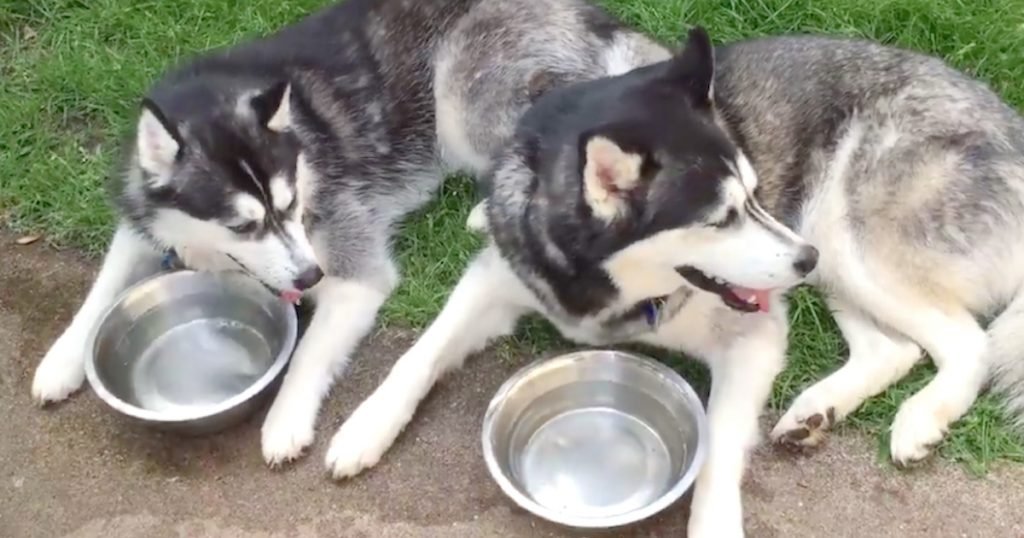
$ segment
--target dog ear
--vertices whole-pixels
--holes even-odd
[[[701,26],[695,26],[689,30],[687,41],[682,51],[677,54],[670,62],[667,75],[672,82],[685,88],[694,106],[702,108],[710,107],[713,99],[714,59],[714,48],[706,31]]]
[[[594,214],[603,220],[610,222],[628,210],[628,195],[640,182],[644,156],[625,150],[609,138],[600,135],[596,135],[585,139],[583,150],[583,187],[585,199]]]
[[[155,178],[155,182],[161,183],[169,179],[174,162],[179,158],[183,146],[181,137],[176,126],[166,117],[155,103],[148,99],[143,99],[136,134],[138,163],[143,170]]]
[[[274,84],[254,95],[249,102],[259,124],[265,126],[269,129],[278,132],[286,131],[291,125],[291,112],[290,108],[291,94],[291,83],[286,80]]]

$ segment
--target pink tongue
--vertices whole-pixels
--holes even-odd
[[[298,304],[304,293],[296,289],[290,289],[281,291],[280,298],[285,301],[294,304]]]
[[[770,305],[769,294],[770,296],[770,290],[759,290],[740,287],[732,287],[731,290],[738,298],[749,303],[754,302],[758,307],[760,312],[768,312]],[[750,301],[752,297],[754,301]]]

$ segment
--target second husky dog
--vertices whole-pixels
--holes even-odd
[[[495,151],[507,144],[519,115],[540,92],[566,81],[595,78],[666,58],[669,52],[638,33],[624,28],[601,9],[582,0],[349,0],[319,11],[271,35],[200,55],[162,76],[143,101],[133,142],[124,155],[124,171],[117,174],[114,192],[120,221],[98,276],[74,319],[45,355],[35,374],[31,393],[39,403],[62,400],[82,384],[89,334],[97,319],[120,291],[138,278],[158,271],[164,253],[170,251],[194,269],[243,270],[292,301],[306,292],[316,309],[262,427],[262,452],[271,466],[297,457],[313,441],[315,421],[323,398],[374,321],[378,309],[399,281],[390,248],[392,233],[403,217],[429,200],[449,170],[482,171]]]
[[[773,439],[800,444],[817,444],[824,430],[907,373],[927,349],[939,369],[933,380],[904,403],[892,424],[892,458],[903,464],[922,458],[974,401],[991,366],[997,369],[996,383],[1024,403],[1024,348],[1017,345],[1024,323],[1024,120],[987,88],[932,57],[860,40],[802,36],[755,39],[713,49],[705,32],[694,29],[684,50],[671,60],[614,77],[572,85],[544,95],[527,114],[490,173],[490,191],[469,222],[491,239],[465,272],[438,317],[336,434],[335,473],[350,475],[376,463],[412,417],[419,402],[440,376],[495,337],[509,333],[522,315],[539,311],[569,339],[596,346],[632,340],[680,351],[708,362],[712,374],[709,457],[695,484],[688,535],[692,538],[743,536],[740,485],[749,448],[758,440],[758,418],[784,361],[787,342],[785,290],[806,278],[824,291],[851,350],[846,366],[800,395],[772,432]],[[986,332],[974,318],[996,316]]]

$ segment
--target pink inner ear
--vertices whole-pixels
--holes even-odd
[[[615,180],[613,167],[598,163],[596,166],[596,173],[602,185],[609,194],[617,194],[621,191],[616,184]]]
[[[157,126],[151,125],[147,127],[146,138],[146,142],[149,146],[149,150],[154,156],[162,161],[165,161],[169,152],[171,145],[166,134]]]
[[[178,150],[178,144],[153,115],[147,111],[140,122],[139,152],[142,165],[152,172],[159,171],[171,164]]]

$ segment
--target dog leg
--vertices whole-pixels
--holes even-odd
[[[987,349],[987,334],[966,311],[959,317],[935,310],[918,312],[921,316],[906,332],[910,335],[921,335],[914,338],[927,350],[938,370],[936,376],[926,385],[902,404],[893,422],[890,447],[892,460],[899,465],[908,465],[926,458],[934,447],[942,441],[950,425],[966,413],[977,397],[986,379],[988,371],[985,356]]]
[[[676,316],[671,325],[660,330],[655,340],[650,343],[673,348],[706,361],[711,368],[712,386],[707,408],[709,442],[706,460],[695,482],[687,534],[691,538],[734,538],[744,536],[741,484],[750,451],[760,438],[758,419],[770,395],[774,379],[784,366],[787,341],[786,307],[782,298],[776,298],[772,314],[741,314],[724,310],[715,297],[701,295]]]
[[[511,333],[518,319],[528,310],[529,294],[510,270],[493,247],[488,247],[474,260],[461,278],[439,315],[414,344],[395,364],[384,381],[352,414],[340,428],[332,440],[325,461],[327,468],[335,479],[353,476],[377,463],[413,416],[418,405],[445,372],[460,367],[466,356],[483,348],[491,339]]]
[[[826,431],[856,409],[867,399],[883,391],[906,375],[923,355],[919,346],[903,337],[884,331],[853,307],[830,300],[835,319],[849,347],[849,358],[843,366],[829,376],[806,389],[796,398],[782,418],[778,421],[771,434],[772,441],[801,446],[816,446],[824,440]]]
[[[932,291],[915,289],[893,279],[884,280],[885,272],[877,272],[873,280],[868,280],[862,271],[849,271],[839,284],[843,289],[843,295],[856,301],[855,306],[895,332],[917,343],[926,350],[938,369],[936,376],[923,388],[903,403],[893,421],[890,448],[893,461],[901,466],[925,459],[942,440],[951,423],[964,415],[977,398],[987,374],[985,356],[988,340],[985,332],[971,314],[962,306],[957,305],[951,297],[934,296]],[[847,266],[857,266],[855,261]]]
[[[37,403],[42,404],[64,400],[82,386],[85,377],[84,364],[90,337],[95,324],[119,293],[135,282],[159,271],[160,255],[142,238],[125,225],[120,225],[114,234],[100,270],[85,299],[69,325],[48,351],[35,371],[32,387],[32,396]]]
[[[964,414],[977,398],[987,374],[985,355],[987,347],[987,335],[971,314],[948,295],[936,295],[939,288],[909,285],[900,279],[886,278],[887,274],[899,274],[896,270],[887,271],[876,266],[873,279],[867,278],[867,272],[857,260],[843,260],[848,270],[830,279],[830,286],[842,291],[842,296],[852,302],[855,308],[868,314],[882,326],[914,342],[927,351],[938,369],[937,375],[924,387],[902,404],[892,424],[890,446],[892,460],[899,465],[907,465],[925,458],[944,437],[950,425]],[[902,360],[910,361],[908,353]]]
[[[708,404],[709,437],[708,456],[695,485],[688,529],[688,538],[730,538],[744,536],[741,485],[750,452],[760,438],[758,419],[770,396],[774,379],[784,367],[787,335],[785,323],[766,316],[763,323],[752,328],[750,333],[739,336],[721,355],[711,362],[712,388]]]
[[[327,276],[313,289],[315,308],[310,324],[299,342],[279,391],[264,421],[261,432],[263,457],[268,465],[275,466],[297,458],[313,441],[315,424],[322,402],[332,387],[334,380],[346,367],[350,356],[374,325],[378,310],[389,295],[392,287],[356,280],[349,280]],[[397,274],[392,267],[394,277],[391,282],[397,281]]]

